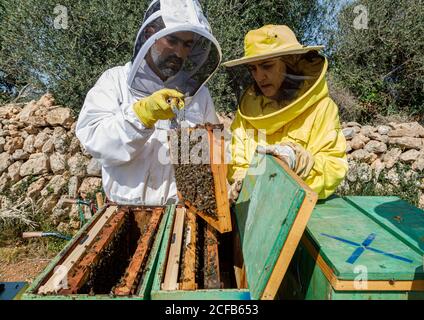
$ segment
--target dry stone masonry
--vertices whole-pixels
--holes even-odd
[[[63,232],[75,232],[80,228],[79,213],[76,205],[71,205],[64,200],[88,197],[101,189],[101,165],[85,151],[75,135],[76,120],[69,108],[56,105],[53,96],[47,93],[38,100],[23,104],[11,104],[0,106],[0,210],[4,210],[21,202],[31,200],[59,230]],[[354,188],[372,182],[376,188],[388,192],[403,181],[417,187],[420,206],[424,209],[424,128],[418,123],[390,123],[386,125],[375,126],[361,125],[355,122],[342,123],[342,129],[347,141],[349,173],[337,191],[343,193],[350,192]],[[233,119],[220,115],[220,120],[228,127]],[[399,166],[405,169],[399,172]]]
[[[376,190],[380,190],[389,193],[401,184],[412,187],[411,190],[416,189],[420,207],[424,209],[424,127],[417,122],[405,123],[389,123],[386,125],[372,126],[366,125],[363,126],[355,122],[350,122],[346,123],[342,123],[342,130],[347,142],[347,148],[349,167],[349,171],[346,178],[343,182],[338,191],[345,193],[351,191],[353,185],[360,186],[369,183],[373,183]]]
[[[76,119],[72,116],[72,109],[56,105],[53,96],[47,93],[37,101],[32,101],[25,104],[11,104],[0,106],[0,183],[1,205],[0,210],[7,210],[6,206],[12,206],[29,198],[43,214],[62,232],[76,232],[80,227],[80,220],[77,206],[68,203],[63,200],[70,199],[83,198],[93,194],[101,189],[101,168],[97,161],[91,158],[81,145],[75,134]]]

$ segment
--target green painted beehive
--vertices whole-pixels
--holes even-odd
[[[250,299],[273,299],[279,287],[293,255],[303,233],[310,215],[316,202],[317,197],[285,164],[271,156],[258,155],[254,160],[256,164],[251,166],[243,183],[241,192],[235,207],[235,222],[240,240],[240,252],[234,252],[229,256],[220,257],[220,261],[235,255],[242,255],[247,286],[222,287],[214,289],[178,290],[162,290],[170,247],[175,242],[174,225],[174,211],[170,215],[161,247],[151,295],[152,299],[171,300],[188,299],[202,300],[225,299],[243,300]]]
[[[302,240],[284,280],[280,295],[285,298],[294,299],[346,300],[371,299],[424,299],[424,276],[423,265],[424,243],[424,212],[419,209],[396,197],[369,197],[353,196],[344,198],[336,197],[318,203],[313,212]]]
[[[148,255],[143,261],[143,272],[141,277],[137,281],[137,286],[134,290],[135,294],[126,295],[104,294],[81,293],[73,294],[58,294],[50,293],[46,294],[40,293],[40,289],[53,279],[53,276],[62,272],[59,267],[64,265],[68,261],[75,251],[89,241],[90,237],[95,237],[96,241],[100,238],[99,236],[100,232],[106,232],[106,229],[110,227],[112,223],[112,219],[116,217],[118,210],[113,214],[109,214],[106,207],[100,211],[82,228],[56,257],[51,262],[46,268],[29,287],[22,296],[22,300],[107,300],[111,299],[134,300],[145,300],[150,298],[150,293],[160,245],[171,208],[172,207],[168,206],[159,208],[163,213],[161,218],[157,225],[157,229],[154,238],[150,237],[149,242],[151,245]],[[89,235],[91,230],[95,230],[103,218],[105,222],[93,236]],[[129,236],[134,230],[130,228],[123,237]],[[72,277],[71,272],[67,272],[65,277]],[[138,242],[137,251],[141,244],[141,237]],[[83,261],[84,255],[78,261]],[[111,265],[109,269],[115,268]],[[138,254],[136,251],[134,257]],[[136,223],[140,225],[140,221]]]

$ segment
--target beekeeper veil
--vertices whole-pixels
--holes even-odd
[[[164,87],[178,90],[188,97],[194,96],[203,84],[205,84],[217,69],[221,61],[221,50],[217,41],[213,36],[208,22],[202,12],[200,5],[197,0],[153,0],[146,12],[142,26],[137,36],[128,83],[130,90],[139,95],[146,96]]]

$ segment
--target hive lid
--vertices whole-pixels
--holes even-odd
[[[359,274],[366,274],[368,280],[386,280],[393,284],[396,281],[408,281],[424,279],[423,263],[424,243],[424,212],[395,197],[334,197],[325,201],[320,201],[316,206],[308,223],[307,232],[307,237],[329,268],[328,270],[338,279],[352,281],[358,278]]]
[[[281,161],[269,155],[256,155],[244,181],[241,192],[235,207],[235,213],[239,230],[248,285],[252,298],[257,299],[273,299],[280,285],[291,259],[303,233],[310,215],[316,202],[317,195]]]

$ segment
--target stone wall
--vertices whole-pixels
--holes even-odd
[[[0,210],[8,210],[16,207],[23,203],[29,203],[45,215],[58,230],[64,232],[74,232],[79,229],[80,223],[77,205],[66,204],[65,199],[83,198],[93,194],[101,189],[101,167],[82,147],[75,135],[76,120],[69,108],[55,105],[54,97],[46,93],[39,101],[32,101],[26,104],[8,104],[0,107]],[[415,185],[420,201],[420,206],[424,208],[424,182],[423,178],[424,168],[424,129],[419,123],[393,123],[377,126],[362,126],[356,122],[342,123],[347,143],[349,173],[337,191],[346,194],[361,194],[362,185],[372,183],[376,189],[388,194],[403,182]],[[232,118],[222,114],[219,119],[228,127]]]
[[[83,148],[75,136],[75,119],[72,115],[72,111],[68,108],[55,105],[54,97],[46,93],[39,101],[32,101],[26,104],[8,104],[0,107],[0,183],[1,205],[0,210],[9,210],[23,203],[30,203],[38,212],[42,212],[60,232],[72,232],[78,230],[80,225],[78,206],[64,203],[63,199],[85,197],[101,189],[101,167]]]
[[[420,208],[424,208],[424,197],[423,193],[424,185],[424,127],[417,122],[407,123],[388,123],[387,125],[371,126],[367,125],[363,126],[355,122],[351,122],[342,124],[344,134],[347,140],[347,148],[349,167],[349,171],[345,180],[339,188],[339,192],[349,193],[350,192],[357,193],[361,190],[352,190],[354,184],[357,189],[365,184],[370,183],[374,184],[374,188],[384,194],[389,194],[397,188],[404,187],[411,187],[412,190],[416,189],[419,204]]]

